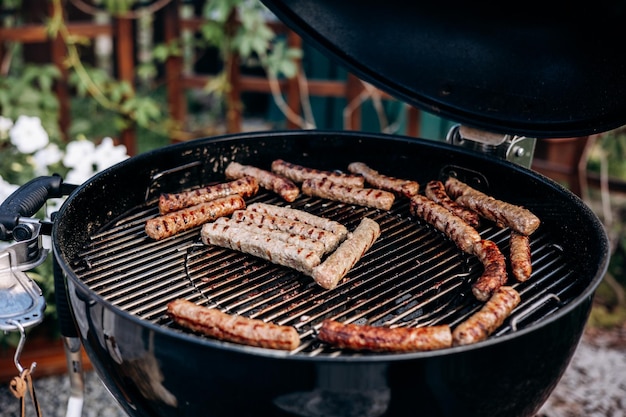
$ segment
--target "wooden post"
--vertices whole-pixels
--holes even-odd
[[[121,80],[130,83],[131,86],[134,85],[134,56],[132,23],[132,19],[119,18],[115,18],[115,28],[117,43],[117,57],[118,75]],[[128,155],[132,156],[137,153],[136,135],[134,127],[124,129],[120,134],[120,140],[122,144],[126,146]]]

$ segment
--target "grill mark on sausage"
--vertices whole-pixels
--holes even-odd
[[[348,170],[353,173],[363,176],[368,184],[375,188],[393,192],[400,196],[411,197],[419,193],[419,183],[415,181],[407,180],[385,175],[376,170],[373,169],[363,162],[353,162],[348,165]]]
[[[297,348],[301,342],[296,329],[290,326],[277,325],[272,323],[268,323],[261,320],[248,318],[240,315],[231,315],[223,312],[218,309],[205,307],[183,299],[177,299],[167,304],[167,313],[175,322],[181,326],[216,339],[242,344],[265,348],[291,351]]]
[[[418,216],[442,232],[449,238],[463,251],[470,254],[474,254],[474,245],[482,239],[479,233],[462,219],[440,205],[426,197],[421,195],[416,195],[410,199],[410,210],[411,214]]]
[[[455,200],[458,204],[475,211],[485,218],[494,222],[501,227],[508,227],[524,235],[531,235],[540,225],[540,219],[530,211],[520,206],[496,199],[477,190],[465,184],[454,178],[449,178],[446,182],[446,188],[451,196],[461,193]]]
[[[291,268],[311,276],[313,268],[320,264],[321,260],[318,254],[313,251],[294,244],[282,241],[270,235],[265,235],[250,231],[243,230],[220,222],[214,222],[203,225],[201,232],[201,237],[204,244],[219,246],[235,250],[255,256],[273,263]]]
[[[231,218],[236,220],[248,222],[261,226],[269,230],[274,230],[296,235],[304,239],[311,240],[322,246],[322,254],[334,251],[342,240],[339,235],[303,222],[269,214],[250,210],[239,210],[234,212]]]
[[[242,197],[238,194],[234,194],[208,202],[193,206],[153,218],[146,221],[145,228],[146,234],[153,239],[160,240],[201,225],[221,217],[230,215],[236,210],[245,208],[246,204]]]
[[[436,180],[428,182],[425,188],[425,195],[432,200],[441,205],[457,216],[461,218],[471,226],[476,228],[480,222],[479,214],[474,211],[460,205],[450,198],[447,193],[443,182]]]
[[[249,176],[256,178],[260,186],[277,194],[287,202],[293,202],[299,196],[300,192],[298,186],[289,179],[269,171],[265,170],[249,165],[245,165],[235,162],[230,162],[225,171],[225,176],[230,179],[237,179]]]
[[[510,241],[510,261],[512,274],[519,282],[523,282],[529,279],[532,273],[531,251],[530,246],[530,240],[528,236],[512,231],[511,230]]]
[[[320,241],[311,239],[304,236],[272,228],[246,220],[241,220],[237,218],[231,218],[223,217],[215,220],[215,223],[235,229],[241,230],[241,232],[259,234],[271,237],[287,243],[295,245],[304,249],[311,250],[321,257],[325,254],[325,245]]]
[[[212,185],[180,193],[164,193],[160,195],[158,205],[160,214],[164,214],[195,205],[203,203],[233,194],[239,194],[245,199],[253,196],[257,194],[259,187],[258,181],[254,177],[246,176],[239,179],[227,182]]]
[[[247,210],[285,218],[305,223],[310,225],[330,232],[336,234],[339,238],[339,240],[344,240],[348,233],[348,229],[342,224],[336,221],[312,214],[305,211],[288,207],[283,207],[271,204],[263,203],[253,203],[248,206]]]
[[[452,332],[454,346],[466,345],[478,342],[484,340],[499,328],[517,305],[519,304],[521,299],[519,293],[513,288],[509,286],[503,286],[498,289],[483,306],[480,310],[458,325]]]
[[[363,188],[365,180],[362,176],[322,170],[303,166],[285,161],[281,159],[277,159],[272,162],[271,168],[272,172],[288,178],[297,183],[301,183],[308,179],[326,179],[343,185]]]
[[[336,250],[327,257],[325,261],[312,270],[312,276],[319,285],[326,289],[334,289],[341,280],[347,273],[362,257],[380,235],[380,227],[378,223],[373,220],[366,217],[362,219],[360,223],[354,231],[339,246]]]
[[[400,327],[392,328],[377,326],[350,324],[344,324],[334,320],[327,319],[322,322],[317,338],[322,341],[334,346],[347,349],[393,352],[428,351],[450,347],[452,343],[452,335],[449,325],[442,325],[413,328]]]
[[[390,210],[395,200],[395,196],[393,193],[379,189],[350,187],[335,183],[327,179],[307,179],[302,184],[302,192],[307,195],[313,196],[346,203],[372,207],[384,210]]]
[[[492,240],[482,240],[474,245],[474,253],[483,265],[484,270],[482,274],[472,286],[472,292],[477,299],[481,301],[486,301],[502,286],[506,284],[508,277],[506,267],[506,261],[504,256],[497,245]]]

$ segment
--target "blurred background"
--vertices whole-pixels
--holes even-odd
[[[329,129],[375,131],[443,141],[454,123],[396,100],[358,78],[311,47],[269,13],[259,1],[234,0],[2,0],[0,10],[0,201],[19,185],[38,175],[62,174],[67,182],[78,183],[120,160],[164,146],[203,137],[249,131],[285,129]],[[611,241],[612,258],[607,275],[599,287],[588,327],[596,332],[626,330],[625,264],[626,248],[626,128],[587,137],[538,140],[531,168],[563,184],[587,203],[604,223]],[[49,299],[43,326],[36,327],[29,347],[40,364],[39,374],[62,372],[65,366],[63,355],[57,364],[52,356],[46,371],[46,356],[56,344],[57,331],[50,264],[46,262],[32,274]],[[10,364],[18,335],[0,333],[0,360]],[[13,376],[16,370],[2,364],[0,380]]]

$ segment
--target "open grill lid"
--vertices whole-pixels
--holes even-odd
[[[571,4],[528,2],[518,4],[450,2],[415,2],[400,0],[375,1],[293,0],[262,0],[278,17],[306,40],[344,65],[354,74],[404,101],[431,113],[471,126],[495,132],[537,137],[558,137],[581,136],[610,130],[626,123],[626,55],[619,50],[620,24],[626,12],[626,3],[618,1],[602,1],[580,7]]]

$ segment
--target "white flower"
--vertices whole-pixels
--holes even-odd
[[[17,187],[19,186],[11,184],[6,181],[0,176],[0,203],[2,202],[8,197],[15,191],[19,188]]]
[[[41,124],[41,120],[37,117],[32,117],[21,115],[14,124],[9,133],[12,144],[17,147],[18,151],[25,154],[31,154],[47,146],[49,142],[49,136]]]
[[[48,167],[57,163],[60,162],[63,157],[63,153],[56,144],[52,143],[43,149],[40,150],[35,153],[33,159],[33,163],[36,175],[48,175]]]
[[[81,167],[75,168],[70,170],[65,177],[64,182],[69,184],[80,185],[86,181],[94,175],[95,173],[92,166],[86,165]]]
[[[109,137],[105,137],[99,145],[95,149],[94,162],[98,172],[110,167],[128,158],[126,146],[122,145],[115,146],[113,140]]]
[[[77,140],[68,143],[63,161],[64,166],[77,169],[80,171],[93,171],[93,166],[95,162],[94,157],[95,145],[89,140]]]
[[[13,125],[13,123],[11,119],[1,116],[0,117],[0,139],[4,139],[9,137],[9,132]]]

